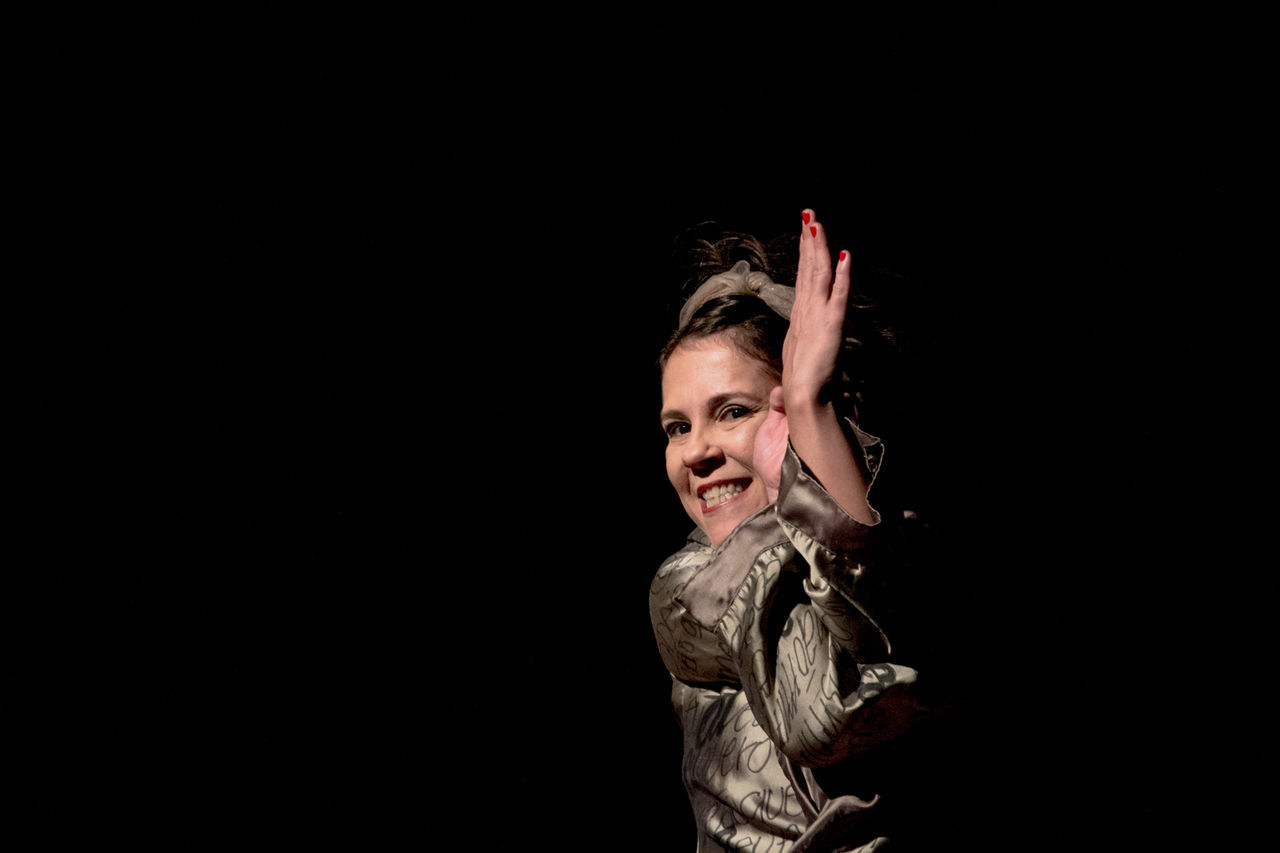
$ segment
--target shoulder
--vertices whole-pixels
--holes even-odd
[[[704,564],[709,561],[714,554],[714,550],[704,533],[699,528],[694,528],[681,548],[669,556],[660,564],[653,581],[653,590],[670,586],[673,579],[678,577],[680,583],[687,579],[688,570]]]

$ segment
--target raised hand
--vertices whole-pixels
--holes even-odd
[[[828,388],[835,375],[843,338],[843,331],[850,290],[850,262],[847,252],[841,251],[833,267],[825,229],[811,209],[802,213],[803,231],[801,237],[794,306],[783,348],[783,388],[787,409],[829,402]]]
[[[782,464],[789,438],[787,413],[790,408],[808,412],[828,401],[828,388],[835,374],[843,337],[843,329],[850,288],[850,265],[847,253],[842,251],[833,267],[825,230],[812,210],[803,211],[795,299],[783,348],[783,384],[772,391],[768,418],[757,434],[755,444],[755,468],[762,478],[770,501],[776,499]]]
[[[803,212],[795,300],[783,349],[782,388],[772,391],[769,417],[756,436],[755,463],[772,501],[776,499],[782,461],[788,441],[813,475],[849,515],[860,522],[873,525],[879,518],[867,503],[867,480],[860,452],[850,445],[833,405],[831,383],[835,378],[851,284],[851,263],[847,252],[841,251],[833,265],[824,227],[811,209]]]

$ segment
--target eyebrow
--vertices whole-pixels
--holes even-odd
[[[759,399],[756,395],[745,391],[731,391],[718,394],[710,398],[707,402],[707,409],[712,411],[735,399],[743,398],[754,401]],[[659,422],[664,423],[671,420],[688,419],[684,412],[676,409],[663,410],[659,417]]]

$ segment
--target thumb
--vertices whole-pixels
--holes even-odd
[[[786,412],[785,407],[785,397],[782,386],[775,386],[770,392],[769,405],[771,413],[776,413],[785,416]]]

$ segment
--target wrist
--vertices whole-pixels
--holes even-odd
[[[785,404],[788,421],[793,425],[797,422],[808,424],[813,423],[827,423],[838,419],[834,405],[831,401],[823,401],[817,394],[803,393],[788,394],[785,399]]]

